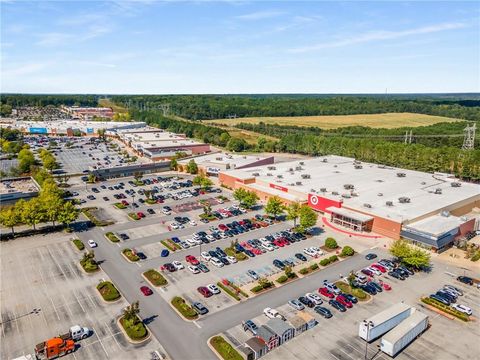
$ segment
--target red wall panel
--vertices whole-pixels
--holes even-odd
[[[340,208],[342,207],[342,201],[339,201],[326,198],[318,195],[312,194],[308,194],[308,205],[315,210],[321,211],[323,212],[327,212],[325,209],[332,206]]]

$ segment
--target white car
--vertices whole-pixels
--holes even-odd
[[[212,258],[209,254],[208,252],[204,251],[202,252],[201,253],[202,258],[206,261],[210,261],[211,257]]]
[[[195,243],[198,245],[202,244],[202,239],[201,241],[198,237],[197,239],[194,239]]]
[[[191,226],[196,226],[197,224],[194,220],[190,220],[189,223]]]
[[[307,255],[312,257],[316,257],[317,256],[317,252],[311,248],[306,248],[302,251]]]
[[[188,270],[190,270],[193,274],[197,274],[200,273],[200,269],[199,271],[198,267],[191,265],[188,266]]]
[[[319,255],[324,255],[325,253],[317,247],[310,247],[311,250],[316,252]]]
[[[206,287],[214,294],[219,294],[220,292],[220,290],[216,285],[212,284],[208,284]]]
[[[162,209],[163,214],[168,215],[172,214],[171,213],[171,211],[164,209]]]
[[[472,309],[467,306],[459,304],[452,304],[451,306],[455,309],[470,316],[471,314],[472,316]]]
[[[373,267],[368,267],[366,268],[375,274],[375,275],[379,276],[383,273],[377,269]]]
[[[184,269],[184,265],[179,261],[173,261],[172,263],[174,267],[178,270]]]
[[[326,281],[325,280],[324,285],[330,292],[332,292],[337,295],[341,293],[341,290],[334,284]]]
[[[193,239],[187,238],[189,239],[184,240],[191,245],[197,245],[197,241],[194,239]]]
[[[235,257],[231,256],[227,256],[226,258],[229,262],[231,264],[237,263],[237,259]]]
[[[222,267],[224,266],[223,262],[222,262],[218,259],[214,257],[213,256],[210,260],[211,263],[218,267]]]
[[[212,235],[208,234],[207,233],[206,238],[210,241],[214,241],[215,239]]]
[[[96,242],[94,240],[90,239],[89,241],[88,239],[88,245],[92,248],[94,248],[98,246]]]
[[[319,305],[323,303],[323,301],[320,296],[317,295],[313,293],[306,293],[305,297],[314,303],[315,305]]]
[[[273,244],[267,243],[262,243],[262,246],[265,250],[269,251],[273,251],[274,249],[275,248],[271,245]]]
[[[172,222],[170,226],[171,226],[172,229],[178,229],[180,228],[178,223],[174,222]]]
[[[283,315],[281,315],[277,310],[268,307],[263,310],[264,315],[271,319],[276,318],[285,319]]]

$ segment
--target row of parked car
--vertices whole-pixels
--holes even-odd
[[[430,295],[429,297],[447,306],[450,306],[455,309],[470,316],[473,313],[471,308],[465,305],[459,304],[457,302],[458,297],[465,295],[462,290],[452,285],[446,285],[435,293]]]

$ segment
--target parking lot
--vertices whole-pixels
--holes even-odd
[[[86,339],[78,342],[76,351],[64,358],[85,359],[117,359],[121,358],[138,359],[147,359],[151,351],[158,350],[160,346],[154,338],[140,347],[130,344],[117,326],[116,320],[128,302],[124,300],[111,304],[105,304],[94,287],[102,279],[109,279],[103,271],[90,275],[85,274],[77,264],[82,254],[74,248],[66,236],[58,235],[54,239],[41,236],[17,239],[13,241],[1,243],[1,279],[2,283],[1,302],[1,359],[10,359],[26,354],[32,353],[36,344],[65,332],[73,325],[85,326],[93,329],[93,334]]]
[[[450,359],[478,359],[478,340],[480,330],[475,320],[467,324],[457,320],[451,320],[423,307],[419,298],[437,290],[446,284],[452,284],[464,291],[464,296],[458,298],[458,303],[472,307],[474,316],[478,316],[480,309],[480,289],[462,284],[455,280],[455,276],[439,263],[432,273],[418,273],[404,281],[397,280],[382,274],[383,280],[392,286],[392,290],[379,293],[369,302],[356,304],[345,312],[340,312],[324,302],[324,306],[332,311],[334,317],[325,319],[309,308],[304,309],[318,321],[318,325],[268,353],[264,359],[331,359],[335,360],[372,359],[387,360],[391,358],[379,350],[380,339],[376,340],[368,345],[365,358],[366,343],[357,336],[359,323],[398,302],[404,302],[429,315],[430,327],[401,353],[394,358],[398,359],[425,360]],[[251,333],[244,331],[242,326],[239,324],[223,333],[235,346],[242,344],[251,337]],[[275,308],[288,319],[296,314],[296,310],[287,304]],[[266,323],[268,318],[260,313],[252,320],[259,326]],[[304,294],[294,294],[298,297]],[[317,290],[313,287],[312,292]]]

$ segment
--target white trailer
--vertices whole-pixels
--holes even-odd
[[[359,336],[363,339],[369,342],[379,337],[387,332],[411,315],[412,311],[412,307],[403,303],[398,303],[366,320],[360,322],[359,327]]]
[[[404,320],[394,329],[382,338],[380,348],[383,352],[391,356],[395,356],[425,330],[428,326],[428,316],[419,311],[415,311],[408,318]]]

